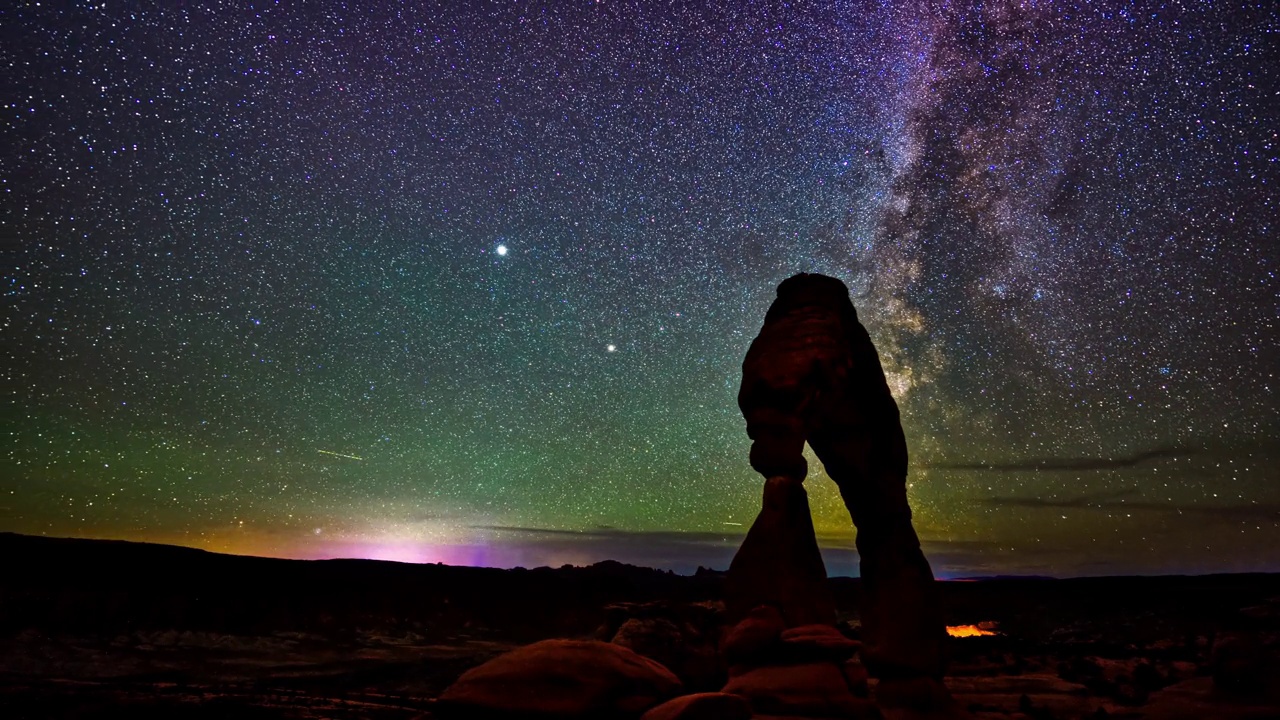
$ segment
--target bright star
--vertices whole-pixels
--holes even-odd
[[[497,245],[496,251],[499,256],[504,256],[508,253],[508,248],[504,245]]]
[[[606,347],[607,352],[611,353],[616,351],[616,346],[612,344],[608,344]]]

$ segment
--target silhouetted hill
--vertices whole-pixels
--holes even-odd
[[[508,570],[346,559],[309,561],[226,555],[182,547],[121,541],[48,538],[0,532],[0,557],[6,558],[0,593],[0,632],[11,633],[27,628],[56,629],[76,632],[177,627],[231,633],[250,633],[282,630],[339,632],[343,630],[461,628],[498,629],[518,637],[589,632],[603,619],[602,608],[613,602],[661,599],[689,601],[713,598],[718,592],[718,574],[691,578],[610,561],[591,566]]]

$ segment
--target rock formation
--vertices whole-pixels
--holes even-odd
[[[642,716],[641,720],[750,720],[753,715],[751,705],[741,696],[725,693],[698,693],[678,697],[651,709]]]
[[[756,607],[767,606],[779,611],[787,627],[815,624],[835,625],[835,602],[827,586],[827,576],[816,540],[806,491],[803,486],[803,477],[773,476],[766,481],[761,510],[731,564],[726,581],[725,597],[727,618],[731,623],[741,620]]]
[[[944,667],[943,651],[946,636],[932,575],[913,527],[906,495],[907,452],[898,409],[888,387],[875,348],[858,319],[844,283],[828,276],[801,274],[784,281],[744,361],[739,401],[751,440],[750,462],[766,479],[763,508],[731,566],[726,587],[726,611],[730,623],[741,623],[729,636],[760,626],[771,607],[781,615],[783,627],[834,626],[834,612],[803,486],[807,468],[802,452],[807,440],[838,487],[856,528],[864,592],[862,657],[870,672],[884,682],[940,681]],[[813,675],[823,679],[824,688],[811,688],[847,715],[851,706],[849,698],[832,696],[837,667]],[[799,682],[801,674],[762,669],[750,672],[769,676],[769,684]]]
[[[468,718],[533,717],[556,718],[639,718],[645,711],[680,693],[681,683],[667,668],[618,645],[605,642],[551,639],[525,646],[499,656],[466,672],[438,698],[436,712],[441,717]]]
[[[725,679],[717,648],[717,642],[721,621],[719,607],[714,603],[676,603],[659,601],[648,603],[623,603],[606,607],[606,613],[611,616],[596,634],[599,639],[606,639],[662,664],[676,674],[688,692],[720,689]]]

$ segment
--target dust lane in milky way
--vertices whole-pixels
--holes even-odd
[[[735,400],[741,360],[781,279],[802,270],[843,278],[880,351],[909,436],[915,520],[941,574],[1280,571],[1280,448],[1276,443],[1277,297],[1275,79],[1264,52],[1280,23],[1275,3],[948,3],[919,1],[816,8],[558,3],[545,6],[393,3],[374,9],[225,2],[203,7],[17,4],[0,24],[4,273],[3,358],[8,471],[0,477],[0,530],[169,542],[229,551],[297,557],[357,556],[492,565],[583,563],[608,558],[664,567],[724,566],[760,501]],[[811,456],[814,517],[834,572],[856,572],[848,515]]]

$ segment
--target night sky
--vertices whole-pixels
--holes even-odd
[[[1277,2],[961,2],[890,0],[847,3],[496,3],[111,3],[13,2],[0,9],[0,237],[3,243],[0,368],[4,391],[0,531],[174,543],[230,552],[304,558],[357,557],[496,566],[582,564],[609,558],[688,572],[699,564],[724,568],[759,506],[762,481],[747,465],[749,442],[735,401],[742,359],[782,278],[804,270],[847,282],[901,407],[912,460],[909,490],[918,530],[939,576],[1023,573],[1057,575],[1280,570],[1280,320]],[[810,454],[812,507],[832,574],[856,574],[849,515]]]

